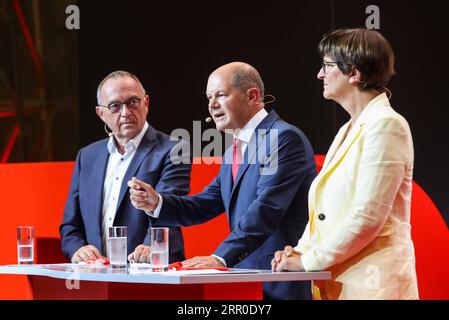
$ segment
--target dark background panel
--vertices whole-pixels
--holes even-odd
[[[168,133],[177,128],[185,128],[192,131],[192,120],[202,120],[208,115],[205,91],[208,74],[223,63],[238,60],[248,62],[258,69],[265,81],[266,93],[276,95],[276,101],[267,107],[275,109],[283,118],[301,128],[309,138],[317,154],[326,152],[338,128],[350,118],[337,104],[322,99],[322,83],[315,78],[321,62],[316,47],[323,34],[337,27],[365,27],[365,8],[373,3],[380,8],[380,31],[391,43],[396,55],[396,75],[391,81],[389,87],[393,93],[391,101],[395,109],[406,117],[411,126],[415,145],[415,179],[429,193],[449,222],[448,180],[449,170],[445,164],[449,151],[445,124],[449,118],[446,97],[448,86],[449,63],[445,57],[448,51],[449,30],[445,24],[447,20],[444,1],[366,1],[346,0],[271,2],[266,4],[254,1],[196,2],[128,1],[83,1],[79,2],[82,15],[79,37],[80,145],[84,146],[105,136],[102,124],[94,112],[97,85],[106,74],[117,69],[125,69],[139,76],[148,92],[151,100],[149,120],[153,126]],[[203,121],[203,129],[212,127]]]
[[[168,133],[177,127],[192,130],[192,120],[203,120],[208,115],[204,91],[209,73],[222,64],[237,60],[249,62],[259,70],[265,82],[267,94],[276,95],[276,101],[267,107],[275,109],[282,117],[301,128],[310,139],[317,153],[325,153],[337,130],[349,116],[333,102],[325,101],[321,95],[322,87],[316,76],[320,63],[315,47],[323,34],[336,27],[364,27],[367,15],[364,11],[368,5],[377,5],[380,10],[380,30],[392,44],[396,54],[396,75],[388,86],[393,93],[392,104],[410,123],[415,141],[415,179],[432,197],[448,221],[449,214],[448,187],[449,171],[445,164],[448,155],[446,123],[449,118],[446,99],[448,66],[445,56],[449,47],[446,3],[439,1],[386,1],[334,0],[260,3],[255,1],[200,2],[126,1],[73,1],[69,0],[25,1],[0,0],[0,133],[2,137],[0,147],[2,162],[73,160],[79,147],[104,137],[102,126],[94,111],[96,85],[111,70],[126,69],[139,76],[151,97],[150,123]],[[43,69],[44,79],[38,77],[15,5],[19,4]],[[65,26],[65,7],[77,3],[81,9],[81,30],[67,30]],[[13,147],[8,157],[5,151],[10,143]],[[202,121],[203,129],[213,126]],[[15,129],[19,134],[14,138]]]
[[[365,10],[368,5],[377,5],[380,10],[380,31],[391,43],[396,55],[396,75],[390,82],[392,106],[410,122],[415,144],[415,179],[428,193],[449,222],[448,180],[449,170],[446,165],[449,151],[447,140],[448,105],[447,100],[449,64],[446,57],[449,48],[448,9],[445,1],[363,1],[359,0],[283,1],[265,3],[258,1],[195,2],[75,0],[0,0],[0,162],[21,162],[74,160],[78,148],[105,137],[102,123],[95,113],[97,85],[106,74],[117,69],[125,69],[139,76],[151,97],[149,121],[157,128],[168,133],[177,128],[185,128],[192,132],[192,121],[201,120],[203,130],[213,126],[202,121],[207,115],[205,89],[209,73],[222,64],[238,60],[249,62],[259,70],[265,82],[267,94],[273,94],[277,100],[267,108],[273,108],[286,120],[301,128],[308,135],[316,153],[325,154],[337,130],[349,117],[337,104],[322,99],[322,83],[315,78],[321,62],[315,49],[323,34],[337,27],[364,27],[367,16]],[[65,23],[67,5],[78,4],[81,10],[81,30],[67,30]],[[43,71],[42,78],[38,73],[23,30],[28,29]],[[18,6],[25,22],[19,20]]]
[[[447,77],[449,70],[449,64],[443,62],[445,53],[449,52],[449,30],[447,26],[447,3],[435,1],[378,1],[374,3],[370,1],[339,1],[335,8],[335,20],[337,27],[364,26],[364,16],[359,14],[370,4],[377,4],[380,10],[381,21],[380,26],[380,31],[390,42],[395,52],[396,62],[396,76],[391,79],[389,87],[393,95],[391,99],[392,106],[408,120],[413,134],[415,153],[415,165],[414,178],[430,195],[444,214],[446,221],[449,221],[449,171],[446,160],[449,155],[449,148],[447,126],[449,115],[447,96],[449,81]],[[347,117],[343,112],[338,118],[339,122],[346,121]]]
[[[22,1],[0,0],[0,162],[24,162],[57,161],[73,159],[79,143],[78,94],[78,32],[67,30],[65,23],[66,15],[65,10],[68,5],[73,4],[73,0]]]
[[[320,62],[315,49],[318,40],[329,27],[330,11],[315,18],[317,24],[322,25],[322,29],[304,28],[312,12],[321,12],[323,7],[330,7],[330,1],[315,2],[307,1],[280,6],[273,4],[263,6],[254,2],[226,2],[226,4],[200,3],[179,4],[174,9],[171,3],[145,3],[145,8],[136,12],[134,4],[142,1],[130,1],[125,5],[109,1],[81,2],[83,25],[80,31],[80,66],[82,77],[80,88],[82,123],[87,129],[81,131],[81,143],[86,144],[104,136],[100,123],[93,111],[96,86],[101,79],[112,70],[122,68],[135,73],[140,77],[150,96],[151,102],[149,119],[154,126],[165,132],[170,132],[176,128],[192,129],[192,120],[203,120],[208,114],[205,92],[208,75],[220,65],[233,61],[245,61],[255,66],[264,78],[267,94],[275,95],[276,101],[269,106],[275,108],[279,114],[302,128],[316,146],[316,152],[325,153],[334,133],[331,114],[333,109],[320,108],[320,104],[327,104],[321,98],[321,83],[315,78]],[[132,19],[135,23],[113,23],[97,24],[100,13],[108,21],[128,21]],[[315,120],[321,117],[327,123],[323,126],[314,125]],[[211,127],[204,123],[204,128]]]

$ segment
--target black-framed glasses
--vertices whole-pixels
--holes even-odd
[[[112,113],[118,113],[122,111],[123,105],[126,105],[128,109],[132,110],[136,110],[140,107],[141,101],[141,99],[137,97],[133,97],[123,102],[119,101],[116,101],[112,102],[106,106],[102,105],[99,106],[102,107],[106,108]]]
[[[332,66],[338,65],[337,64],[337,62],[333,61],[323,61],[322,64],[322,69],[324,74],[327,74],[328,70],[327,71],[327,67]]]

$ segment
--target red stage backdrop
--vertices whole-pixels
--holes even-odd
[[[36,246],[35,257],[37,263],[45,263],[64,262],[59,247],[59,228],[71,178],[74,162],[55,162],[51,163],[0,164],[0,212],[2,216],[2,231],[0,235],[1,251],[0,264],[15,264],[17,260],[16,241],[16,227],[20,225],[35,225]],[[420,299],[449,299],[449,257],[447,253],[449,248],[449,231],[439,211],[423,189],[415,183],[413,191],[412,208],[412,235],[415,246]],[[183,229],[187,257],[198,255],[210,255],[230,231],[224,214],[207,223]],[[30,294],[27,279],[23,276],[0,275],[0,299],[30,299]],[[220,168],[218,164],[207,165],[203,163],[192,165],[191,193],[200,192],[215,176]],[[317,164],[320,170],[324,158],[323,156],[316,156]]]

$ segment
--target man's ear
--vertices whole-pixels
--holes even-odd
[[[149,111],[150,101],[149,95],[145,95],[144,100],[145,107],[147,108],[147,112]]]
[[[258,103],[259,102],[261,97],[259,89],[258,89],[254,87],[247,90],[248,99],[248,102]]]
[[[352,84],[356,84],[358,85],[361,81],[361,74],[359,70],[355,68],[351,70],[349,74],[349,83]]]
[[[102,107],[98,106],[97,106],[95,110],[96,110],[96,114],[104,121],[103,117],[104,115],[104,111]]]

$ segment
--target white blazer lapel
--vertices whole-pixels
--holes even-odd
[[[321,170],[318,175],[313,182],[310,188],[308,196],[309,210],[309,219],[312,220],[314,214],[315,202],[316,188],[320,183],[321,179],[325,174],[328,170],[330,164],[335,156],[336,153],[342,143],[347,131],[351,121],[349,121],[341,127],[334,139],[327,153]]]
[[[326,169],[327,172],[332,169],[344,156],[348,150],[354,142],[360,135],[366,122],[379,110],[380,106],[385,105],[389,105],[388,99],[385,94],[381,94],[377,96],[377,97],[370,101],[353,125],[353,129],[349,132],[346,138],[344,133],[339,138],[344,140],[339,148],[337,144],[337,150],[334,156],[330,160],[329,165]],[[347,127],[343,130],[345,134],[346,133],[349,127],[350,122],[346,123]]]
[[[323,175],[325,175],[333,169],[340,161],[346,154],[349,149],[358,138],[360,135],[362,131],[363,126],[364,125],[359,123],[350,131],[335,153],[335,154],[330,161],[328,165],[323,173]]]
[[[325,170],[328,166],[334,157],[339,148],[339,147],[342,143],[344,138],[351,123],[351,121],[349,121],[341,127],[333,141],[326,155],[325,160],[323,164],[322,170]]]

